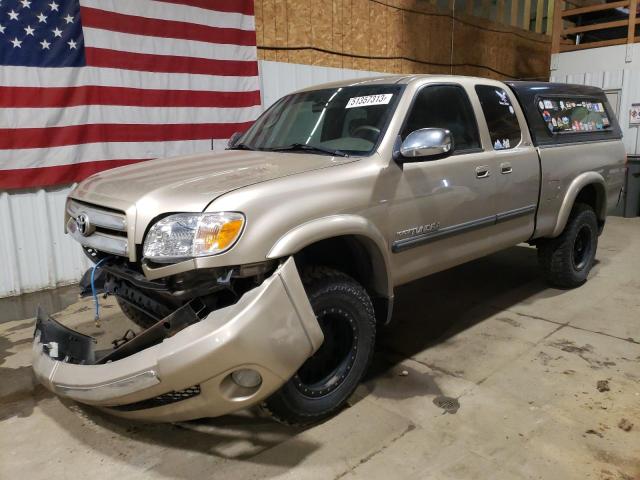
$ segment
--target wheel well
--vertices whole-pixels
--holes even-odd
[[[604,191],[603,193],[602,188],[592,183],[584,186],[580,191],[576,197],[574,204],[581,203],[589,205],[595,211],[598,221],[599,228],[601,231],[604,226],[606,212],[604,206],[605,200],[606,202]]]
[[[299,269],[303,269],[310,265],[321,265],[333,268],[350,276],[364,287],[369,294],[373,303],[378,322],[384,323],[388,322],[390,315],[391,303],[388,292],[388,274],[384,260],[381,253],[375,244],[368,238],[356,235],[345,235],[319,241],[305,247],[294,256]]]

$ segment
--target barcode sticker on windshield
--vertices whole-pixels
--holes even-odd
[[[393,94],[381,94],[377,95],[371,95],[367,96],[355,97],[350,98],[345,108],[352,108],[365,106],[378,105],[388,104],[392,98]]]

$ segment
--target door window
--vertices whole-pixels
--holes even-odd
[[[401,133],[402,141],[412,132],[424,128],[439,128],[448,129],[452,134],[456,154],[457,153],[481,148],[477,126],[472,107],[466,93],[462,87],[454,85],[435,85],[426,87],[419,91]]]
[[[485,85],[477,85],[475,88],[486,120],[494,150],[498,150],[515,148],[520,142],[522,136],[520,126],[515,111],[506,91],[502,88]]]

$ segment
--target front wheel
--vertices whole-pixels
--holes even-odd
[[[116,296],[117,303],[124,315],[144,330],[145,330],[155,324],[157,320],[150,316],[137,309],[125,300],[118,296]]]
[[[305,362],[291,379],[265,402],[263,406],[276,420],[293,425],[302,425],[316,422],[330,416],[341,408],[356,388],[367,370],[374,351],[376,324],[372,303],[365,289],[353,279],[343,273],[323,267],[315,267],[304,272],[303,281],[310,302],[324,335],[324,341],[316,353]]]
[[[598,234],[598,226],[596,214],[590,206],[583,204],[575,204],[564,230],[557,238],[546,240],[538,245],[538,259],[547,280],[551,285],[562,288],[574,288],[584,284],[593,265],[597,248]]]

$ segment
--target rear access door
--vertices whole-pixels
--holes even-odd
[[[524,115],[513,93],[499,84],[489,81],[475,85],[475,93],[481,105],[482,113],[479,117],[479,123],[486,123],[486,129],[480,128],[488,133],[496,163],[496,189],[494,197],[496,212],[496,225],[491,232],[493,241],[500,247],[508,247],[527,240],[534,234],[535,218],[538,203],[540,179],[540,166],[537,152],[531,141]]]

